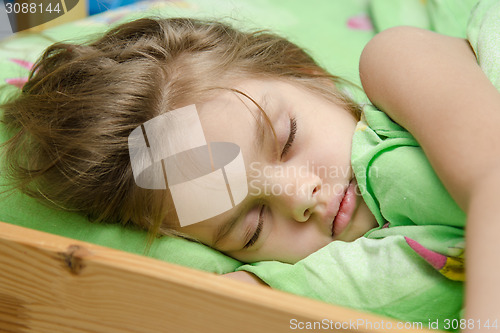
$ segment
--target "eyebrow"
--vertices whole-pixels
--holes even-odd
[[[265,93],[262,98],[261,105],[253,101],[257,108],[259,112],[255,134],[256,138],[257,138],[256,143],[258,151],[261,151],[268,136],[265,128],[266,124],[270,129],[274,140],[275,147],[277,150],[279,144],[277,139],[277,135],[272,120],[266,112],[266,110],[269,110],[270,101],[270,93]],[[265,119],[265,124],[263,123]]]
[[[266,133],[264,125],[264,119],[267,115],[265,112],[266,109],[268,109],[268,94],[265,94],[260,104],[256,103],[256,107],[259,112],[259,113],[256,120],[257,122],[257,126],[255,126],[255,130],[256,144],[258,151],[261,151],[265,141],[266,135]],[[270,119],[269,122],[271,122]]]
[[[236,225],[237,223],[240,219],[240,217],[244,211],[246,211],[249,204],[247,203],[241,206],[232,216],[228,221],[224,223],[218,228],[216,230],[212,247],[215,247],[218,242],[219,242],[229,235]]]
[[[262,96],[260,103],[247,94],[239,90],[235,89],[228,89],[235,93],[241,101],[240,95],[248,99],[256,109],[258,112],[258,116],[253,118],[257,121],[256,122],[257,126],[255,126],[255,136],[257,140],[255,142],[259,152],[262,148],[266,138],[266,134],[264,120],[266,121],[266,125],[270,127],[272,133],[274,138],[276,139],[276,133],[273,125],[271,120],[266,112],[266,109],[269,109],[269,104],[270,96],[269,92],[265,92]],[[247,108],[252,114],[253,114],[251,109]]]

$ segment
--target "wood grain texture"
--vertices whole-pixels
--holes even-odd
[[[333,329],[335,322],[344,323],[355,322],[360,319],[374,323],[389,323],[388,319],[327,304],[263,287],[230,280],[208,273],[194,270],[160,261],[0,222],[0,332],[23,333],[27,332],[46,333],[98,332],[102,333],[129,332],[269,332],[275,333],[301,331],[291,329],[290,320],[295,319],[299,322],[332,321],[332,329],[319,329],[316,331],[353,331],[348,326],[346,330]],[[365,332],[381,332],[385,330],[373,329],[358,330]],[[425,332],[405,328],[404,332]],[[393,329],[398,324],[392,320]]]

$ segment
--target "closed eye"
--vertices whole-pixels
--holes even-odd
[[[290,126],[289,135],[287,140],[284,146],[281,154],[281,158],[282,158],[288,153],[291,148],[295,138],[297,129],[297,123],[296,118],[291,118],[290,121]]]
[[[262,230],[264,221],[263,219],[263,215],[265,207],[263,204],[259,213],[258,220],[258,224],[253,236],[252,237],[247,243],[246,245],[245,243],[244,249],[246,249],[250,247],[256,243],[259,237]]]

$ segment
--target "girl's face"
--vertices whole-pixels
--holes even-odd
[[[359,194],[350,164],[351,144],[357,121],[349,112],[324,98],[296,85],[280,81],[262,80],[247,80],[234,87],[252,98],[265,111],[275,131],[276,140],[262,113],[253,102],[240,94],[230,91],[222,92],[210,101],[197,107],[207,142],[220,141],[237,143],[242,151],[248,178],[248,196],[231,210],[210,219],[184,227],[181,231],[216,249],[244,262],[272,260],[294,263],[335,240],[350,241],[357,239],[376,225],[375,220]]]

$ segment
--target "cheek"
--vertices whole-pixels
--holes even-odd
[[[355,129],[355,125],[351,127],[340,128],[334,135],[330,135],[329,141],[324,139],[324,141],[327,141],[325,150],[326,152],[324,158],[329,160],[325,163],[344,166],[350,166],[351,160],[351,154],[352,142]]]
[[[234,254],[246,262],[251,262],[267,260],[275,260],[290,263],[294,263],[304,258],[329,244],[332,240],[330,236],[321,232],[317,225],[313,223],[293,225],[297,222],[289,222],[289,226],[284,226],[278,230],[273,230],[262,247],[258,250],[254,252],[250,252]]]
[[[321,149],[313,148],[304,155],[304,159],[302,162],[309,166],[310,171],[314,172],[319,177],[324,180],[332,180],[349,178],[351,174],[351,141],[343,140],[335,141],[331,140],[332,143],[323,145]]]
[[[206,222],[199,223],[180,228],[180,232],[204,244],[209,244],[212,238],[215,228],[215,227]]]
[[[350,116],[348,117],[332,117],[331,119],[327,119],[319,128],[317,127],[306,136],[304,142],[315,152],[316,156],[322,156],[326,153],[332,156],[336,156],[340,158],[350,154],[352,142],[357,122]]]

